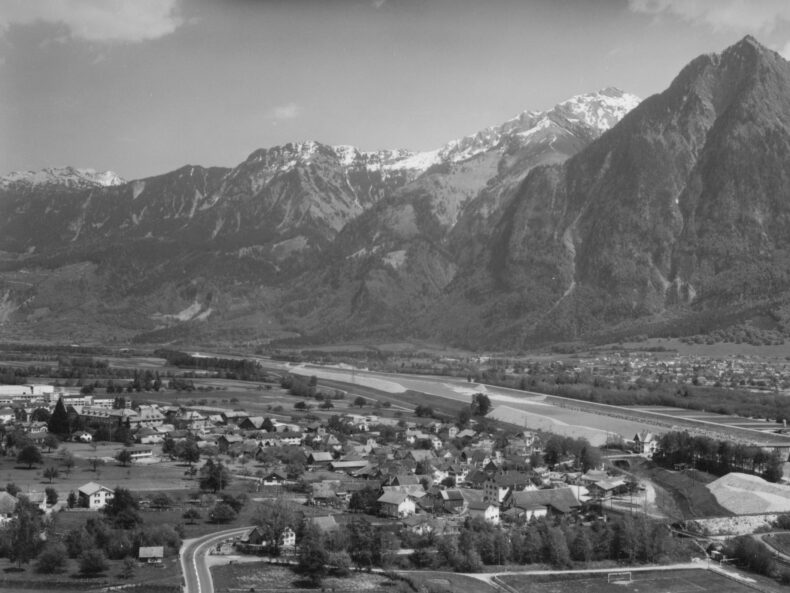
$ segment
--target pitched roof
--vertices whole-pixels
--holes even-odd
[[[83,494],[87,496],[90,496],[102,489],[107,490],[113,493],[113,490],[94,482],[89,482],[78,488],[78,492]]]
[[[4,515],[13,513],[15,509],[18,502],[17,498],[5,491],[1,491],[0,494],[0,514]]]
[[[561,512],[567,513],[581,505],[574,494],[572,489],[568,487],[539,490],[512,493],[512,505],[521,508],[534,508],[540,506],[551,507]]]
[[[382,496],[377,499],[377,502],[388,504],[400,504],[409,498],[414,498],[410,494],[406,492],[396,491],[387,491]]]
[[[150,546],[148,547],[140,547],[139,550],[138,558],[163,558],[164,554],[164,546]]]

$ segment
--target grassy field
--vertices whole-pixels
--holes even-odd
[[[684,520],[698,518],[732,516],[732,513],[720,505],[712,494],[705,486],[714,477],[703,473],[692,470],[682,472],[670,471],[656,466],[648,462],[643,463],[632,466],[633,473],[640,477],[649,479],[663,491],[669,494],[671,498],[658,499],[657,504],[667,515],[676,520]]]
[[[764,536],[764,540],[773,547],[786,555],[790,555],[790,533],[778,533]]]
[[[216,566],[211,569],[214,588],[217,593],[229,591],[266,591],[270,592],[289,591],[309,591],[314,592],[319,589],[312,587],[299,575],[287,567],[273,565],[263,562]],[[372,573],[353,573],[346,578],[328,577],[323,580],[320,590],[327,591],[355,593],[359,592],[372,593],[410,591],[407,586],[392,581],[383,575]]]
[[[701,569],[697,570],[688,570],[632,572],[632,582],[607,583],[607,573],[541,576],[527,575],[509,575],[501,577],[502,581],[521,593],[671,593],[752,593],[754,589],[745,584],[740,583],[713,572]]]
[[[89,593],[102,590],[107,587],[134,584],[139,585],[127,590],[134,593],[176,593],[180,592],[181,574],[177,558],[166,559],[162,567],[139,565],[131,579],[123,579],[119,576],[122,566],[121,561],[108,561],[108,570],[93,578],[86,578],[79,575],[78,561],[69,559],[63,572],[51,575],[43,575],[35,573],[33,565],[23,566],[23,571],[17,571],[15,566],[6,559],[0,559],[0,591],[23,591],[27,593],[48,593],[52,591],[78,591],[82,593]]]
[[[497,589],[483,581],[466,575],[448,572],[420,571],[411,571],[402,573],[410,580],[417,585],[425,588],[434,593],[496,593]]]

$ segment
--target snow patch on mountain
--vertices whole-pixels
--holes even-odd
[[[124,184],[125,180],[112,171],[99,172],[90,168],[80,169],[72,167],[62,167],[60,168],[47,168],[37,171],[16,171],[0,178],[0,189],[8,189],[12,187],[30,188],[49,185],[54,185],[77,189],[99,187],[110,187]]]

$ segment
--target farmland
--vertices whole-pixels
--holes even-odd
[[[500,577],[502,581],[520,593],[622,593],[627,590],[636,593],[745,593],[755,591],[752,587],[708,570],[697,569],[665,571],[632,571],[632,583],[617,582],[611,583],[607,582],[607,573],[587,573],[543,576],[529,575],[507,575]]]

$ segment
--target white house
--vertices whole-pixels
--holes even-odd
[[[78,489],[78,494],[81,506],[92,509],[102,509],[114,496],[114,491],[106,487],[94,482],[89,482]]]
[[[382,515],[400,518],[406,517],[415,513],[416,509],[415,498],[408,493],[396,491],[390,491],[384,493],[377,501],[379,504],[379,508]]]
[[[469,516],[472,518],[481,518],[485,521],[494,525],[498,525],[500,521],[499,505],[488,501],[476,501],[469,503],[468,508]]]

